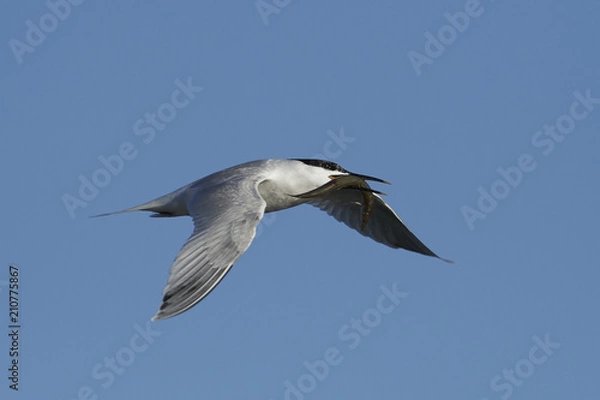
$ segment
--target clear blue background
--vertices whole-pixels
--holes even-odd
[[[328,347],[336,347],[344,358],[305,399],[501,399],[598,398],[599,277],[598,188],[600,105],[546,156],[531,143],[535,132],[569,111],[575,90],[600,98],[599,2],[550,2],[482,1],[483,12],[417,76],[406,54],[424,51],[426,30],[435,34],[448,22],[443,14],[465,10],[465,1],[293,2],[263,20],[253,2],[102,2],[89,0],[78,6],[19,64],[8,43],[13,38],[24,42],[29,18],[36,24],[49,10],[44,1],[6,2],[0,15],[1,64],[0,95],[2,209],[0,282],[8,279],[8,263],[18,264],[21,272],[21,393],[7,389],[8,336],[0,340],[1,398],[75,399],[87,385],[99,399],[284,399],[285,381],[295,382],[307,372],[302,363],[322,359]],[[94,368],[127,347],[137,324],[144,327],[158,307],[171,261],[193,228],[189,218],[152,219],[141,213],[92,220],[87,216],[121,209],[152,199],[210,173],[246,161],[263,158],[308,157],[324,153],[328,141],[341,130],[355,141],[331,157],[348,169],[390,180],[387,201],[429,247],[457,263],[451,266],[431,258],[389,248],[366,239],[314,208],[303,206],[276,214],[221,284],[200,304],[180,316],[151,324],[159,336],[110,384],[91,375]],[[461,212],[462,206],[476,207],[479,186],[488,190],[499,177],[496,168],[512,166],[521,154],[532,154],[538,166],[471,231]],[[139,153],[72,219],[60,198],[66,193],[77,196],[80,175],[90,178],[101,165],[97,157],[115,154],[122,143],[131,141]],[[177,79],[188,80],[205,89],[147,145],[134,132],[133,123],[169,100]],[[395,285],[409,296],[351,351],[337,331],[376,305],[381,285]],[[519,386],[494,392],[490,381],[527,357],[536,336],[546,335],[561,346]],[[7,287],[0,294],[2,332],[6,331]]]

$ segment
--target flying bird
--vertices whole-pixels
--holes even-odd
[[[361,234],[390,247],[404,249],[451,262],[439,257],[417,238],[380,196],[385,194],[371,188],[367,181],[390,184],[382,179],[350,172],[334,162],[312,159],[268,159],[248,162],[214,173],[146,203],[117,212],[98,215],[103,216],[134,211],[152,211],[152,217],[192,216],[194,226],[193,232],[177,255],[172,265],[159,310],[152,320],[166,319],[186,311],[207,296],[224,277],[238,258],[248,249],[255,235],[257,226],[265,213],[282,210],[306,203],[317,207]]]

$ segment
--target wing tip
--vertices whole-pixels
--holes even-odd
[[[151,321],[156,321],[163,320],[178,314],[179,313],[171,313],[165,312],[165,307],[163,302],[160,307],[158,311],[156,313],[151,319]]]
[[[167,301],[172,295],[164,295],[160,306],[154,317],[150,320],[154,321],[163,320],[179,314],[186,310],[173,310],[169,311],[168,309],[170,305]]]
[[[151,319],[152,323],[153,322],[163,319],[164,318],[159,315],[160,313],[161,312],[157,312],[156,315],[154,315]]]

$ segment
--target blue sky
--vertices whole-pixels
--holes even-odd
[[[552,399],[597,397],[599,243],[598,184],[600,117],[600,57],[597,49],[599,2],[448,1],[312,2],[266,0],[262,2],[115,2],[50,0],[6,3],[0,17],[1,100],[3,209],[0,323],[7,334],[9,264],[19,267],[19,394],[9,388],[10,337],[0,340],[1,398],[102,399],[161,398],[254,399]],[[157,197],[212,172],[255,158],[326,157],[353,171],[390,180],[387,201],[419,237],[438,254],[456,261],[454,265],[381,245],[365,238],[309,205],[266,216],[256,240],[214,292],[190,311],[169,320],[149,323],[159,305],[170,264],[193,227],[189,218],[152,219],[143,213],[90,219],[91,215],[122,209]]]

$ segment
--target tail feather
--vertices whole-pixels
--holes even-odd
[[[137,206],[114,212],[105,213],[97,215],[91,216],[91,218],[108,216],[111,215],[131,212],[136,211],[146,211],[155,212],[150,217],[171,217],[188,215],[187,204],[187,199],[182,195],[188,187],[186,186],[168,194],[155,199]]]

